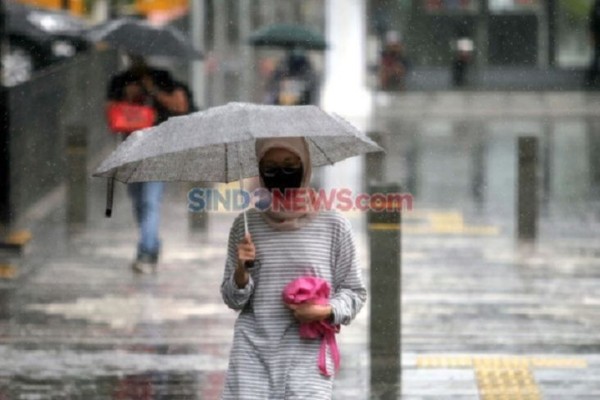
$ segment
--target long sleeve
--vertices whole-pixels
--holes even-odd
[[[355,241],[350,222],[344,218],[341,235],[336,247],[336,253],[334,269],[333,289],[334,293],[329,303],[332,307],[334,324],[342,324],[347,325],[354,319],[365,303],[367,296],[367,291],[362,279],[361,272],[358,261]]]
[[[221,295],[226,305],[232,309],[237,310],[243,309],[249,300],[254,290],[254,282],[251,275],[247,285],[243,288],[238,287],[234,279],[234,274],[237,263],[237,244],[241,241],[243,226],[240,217],[235,219],[230,231],[228,241],[228,246],[227,257],[223,279],[221,286]]]

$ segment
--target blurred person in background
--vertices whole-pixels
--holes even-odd
[[[301,49],[294,49],[282,58],[272,74],[267,85],[267,97],[265,101],[267,104],[288,105],[308,105],[317,103],[317,77],[313,67],[306,53]]]
[[[389,31],[386,35],[385,43],[381,53],[379,73],[379,83],[382,90],[398,91],[404,89],[405,79],[408,66],[408,61],[405,54],[405,49],[399,34],[395,31]]]
[[[155,118],[150,125],[157,125],[165,121],[171,116],[184,115],[195,109],[190,90],[183,83],[176,81],[168,71],[150,67],[142,57],[130,56],[130,67],[112,78],[109,84],[107,99],[109,105],[117,103],[124,103],[149,107],[155,111]],[[134,214],[139,230],[139,238],[136,257],[131,267],[135,272],[146,273],[155,272],[160,252],[159,225],[160,217],[160,209],[164,187],[164,182],[138,182],[128,184],[128,193],[132,201]],[[119,133],[125,138],[130,132],[126,130]]]

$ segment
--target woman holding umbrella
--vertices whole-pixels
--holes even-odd
[[[258,176],[264,191],[283,190],[297,188],[293,209],[247,210],[235,220],[229,233],[228,252],[221,287],[222,296],[227,306],[240,311],[234,330],[234,337],[223,395],[223,399],[331,399],[333,383],[332,374],[338,363],[334,332],[342,325],[350,323],[365,304],[366,290],[362,281],[352,229],[348,220],[336,211],[300,207],[301,203],[310,203],[311,197],[304,197],[311,179],[312,167],[327,165],[361,154],[383,150],[378,145],[344,119],[311,105],[294,107],[240,103],[232,103],[182,117],[175,117],[156,127],[134,133],[97,168],[93,176],[110,177],[125,183],[156,180],[226,182],[240,181],[241,190],[243,178]],[[317,282],[323,289],[304,301],[289,301],[289,287],[299,282]],[[323,336],[308,336],[323,329]],[[262,208],[262,199],[256,206]]]
[[[327,371],[332,371],[336,360],[332,350],[325,352],[324,369],[318,363],[322,348],[319,340],[301,338],[299,331],[300,323],[323,322],[336,326],[350,323],[361,309],[366,299],[366,290],[361,277],[351,225],[348,220],[336,211],[316,211],[308,207],[302,210],[248,210],[247,219],[248,233],[245,234],[244,221],[241,214],[234,222],[230,230],[227,259],[221,289],[224,301],[230,308],[241,311],[235,324],[234,337],[223,395],[223,399],[331,399],[333,379]],[[258,162],[261,186],[270,191],[308,187],[311,176],[311,159],[307,142],[301,137],[256,139],[255,149]],[[290,281],[306,276],[319,278],[327,282],[331,288],[331,296],[325,304],[305,303],[298,305],[286,305],[282,300],[282,290]]]

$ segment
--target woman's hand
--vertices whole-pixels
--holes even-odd
[[[300,304],[289,304],[287,305],[293,312],[295,318],[300,322],[305,323],[325,320],[330,318],[332,315],[332,307],[329,305],[323,305],[307,303]]]
[[[244,238],[242,240],[238,245],[238,267],[243,267],[246,261],[251,261],[255,260],[255,247],[252,241],[250,233],[246,233]]]
[[[239,288],[244,288],[248,284],[249,278],[249,274],[245,266],[245,262],[255,260],[255,247],[252,241],[249,233],[247,233],[244,238],[238,245],[238,265],[236,269],[234,274],[234,278],[236,283]]]

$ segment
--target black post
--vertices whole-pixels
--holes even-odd
[[[556,0],[547,0],[546,3],[547,27],[548,31],[548,64],[550,67],[554,67],[556,63],[556,56],[557,30],[556,18],[557,12],[557,7]]]
[[[67,158],[68,178],[67,211],[67,220],[70,228],[76,228],[85,224],[87,219],[87,129],[83,126],[74,125],[67,128]]]
[[[418,178],[419,170],[420,138],[418,135],[414,135],[408,146],[406,154],[406,168],[408,172],[406,180],[406,185],[405,187],[407,191],[414,195],[417,195],[419,179]]]
[[[202,211],[196,212],[188,211],[188,228],[190,232],[206,232],[208,227],[208,213],[207,209]],[[198,182],[194,183],[191,183],[188,188],[188,193],[195,188],[205,188],[209,186],[205,183]]]
[[[538,141],[537,137],[520,137],[518,140],[518,199],[517,208],[518,230],[518,239],[521,241],[534,241],[537,235],[538,203],[538,181],[537,177]]]
[[[0,87],[0,226],[10,224],[11,217],[10,202],[11,187],[10,182],[10,127],[9,123],[10,119],[10,113],[8,101],[9,96],[8,89],[4,87]]]
[[[590,186],[593,192],[597,196],[600,192],[600,159],[597,154],[600,154],[600,125],[593,119],[589,119],[587,123],[588,151],[588,155],[590,171]]]
[[[365,174],[364,174],[366,181],[365,183],[367,187],[372,183],[379,182],[383,182],[385,179],[385,153],[381,152],[373,152],[365,154]],[[377,132],[372,132],[367,135],[381,147],[385,149],[384,138],[384,134]]]
[[[551,125],[545,123],[544,128],[544,140],[542,150],[542,190],[543,212],[547,212],[552,193],[552,178],[551,173],[554,141],[554,137]]]
[[[7,226],[10,222],[10,194],[11,190],[10,185],[10,132],[9,134],[10,120],[9,93],[7,88],[0,84],[0,227]],[[5,33],[6,27],[6,18],[4,1],[0,1],[0,60],[2,57],[2,51],[4,42],[6,37]]]
[[[372,194],[371,209],[368,214],[368,224],[370,255],[370,344],[371,374],[370,379],[371,397],[381,399],[397,399],[401,391],[401,243],[401,210],[402,204],[397,204],[397,208],[388,208],[384,211],[378,211],[382,203],[387,207],[391,206],[386,199],[386,195],[392,193],[400,193],[400,186],[396,184],[369,185],[369,193]]]

